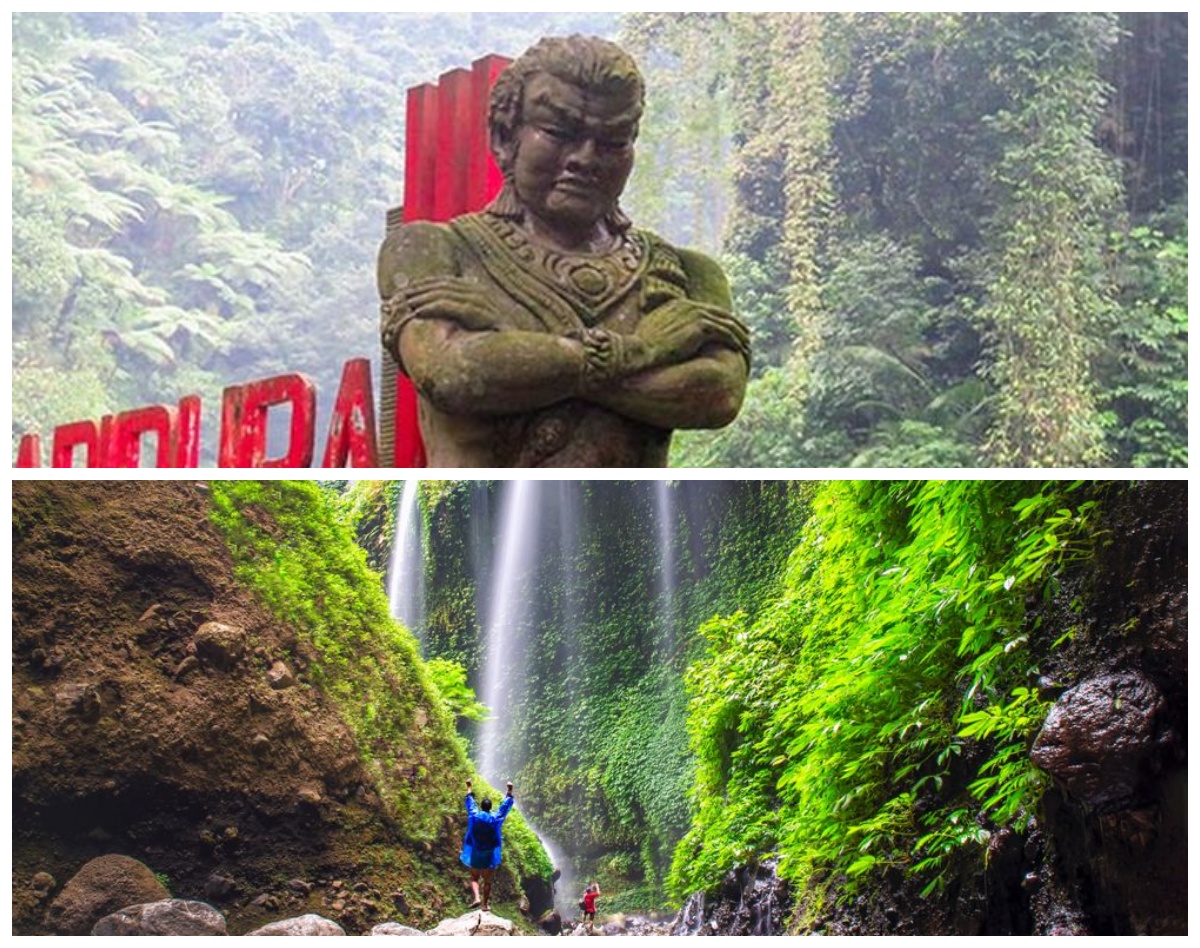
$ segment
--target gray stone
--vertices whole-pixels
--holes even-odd
[[[514,934],[513,922],[488,912],[472,911],[456,918],[444,920],[435,928],[425,933],[432,936],[510,936]]]
[[[100,919],[90,932],[96,936],[223,936],[227,934],[225,918],[216,909],[204,902],[169,899],[153,902],[128,906]]]
[[[307,914],[302,916],[285,919],[273,922],[247,934],[253,936],[300,936],[304,937],[321,936],[344,936],[346,933],[343,928],[334,921],[315,914]]]
[[[204,891],[206,898],[220,901],[225,900],[236,894],[237,890],[237,883],[231,878],[213,872],[206,881]]]
[[[423,936],[426,934],[422,931],[393,921],[388,921],[374,926],[368,934],[372,936]]]
[[[99,857],[88,862],[70,879],[50,906],[47,916],[47,924],[55,933],[87,935],[99,919],[126,906],[169,899],[170,894],[149,868],[140,862],[127,856],[113,854]]]

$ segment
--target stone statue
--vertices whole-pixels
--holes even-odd
[[[728,283],[716,262],[633,227],[617,204],[632,168],[644,96],[643,82],[634,61],[618,47],[601,39],[576,36],[542,39],[499,76],[489,106],[490,147],[505,180],[501,191],[483,212],[461,216],[448,224],[412,223],[390,232],[380,252],[378,275],[383,307],[383,342],[419,392],[420,425],[431,467],[665,467],[673,428],[717,428],[732,421],[741,407],[749,366],[749,332],[732,313]]]

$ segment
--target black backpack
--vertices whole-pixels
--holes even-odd
[[[494,823],[484,821],[476,819],[472,829],[472,845],[475,849],[484,850],[494,849],[497,845],[498,839],[497,829]]]

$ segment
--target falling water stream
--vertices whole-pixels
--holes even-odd
[[[569,656],[575,654],[588,623],[578,562],[583,540],[583,486],[576,482],[516,480],[493,486],[480,481],[472,487],[470,506],[469,558],[478,596],[477,611],[484,631],[478,677],[478,696],[491,712],[478,731],[475,754],[480,774],[498,790],[524,765],[517,714],[528,705],[530,663],[538,659],[528,651],[539,617],[537,595],[539,577],[551,570],[557,571],[559,595],[552,614]],[[408,480],[400,498],[389,576],[389,590],[393,613],[419,636],[424,624],[424,580],[416,481]],[[664,639],[670,646],[676,636],[677,551],[674,537],[675,489],[666,482],[655,482],[652,496],[641,495],[650,509],[659,560],[655,592],[660,614],[670,627]],[[578,914],[574,904],[583,892],[569,853],[531,824],[527,812],[522,816],[538,836],[560,876],[554,888],[555,908],[566,917]],[[516,786],[518,806],[523,788]]]
[[[410,479],[405,481],[398,507],[389,567],[389,600],[392,616],[400,620],[420,641],[425,622],[425,588],[421,541],[421,527],[418,502],[418,480]]]
[[[655,515],[657,522],[658,555],[660,567],[658,583],[661,606],[668,628],[668,635],[663,639],[669,648],[673,648],[676,640],[676,601],[677,579],[674,546],[673,488],[667,481],[656,481],[654,485]]]

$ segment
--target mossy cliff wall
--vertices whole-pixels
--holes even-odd
[[[87,859],[114,851],[134,856],[166,876],[175,895],[212,900],[229,916],[232,931],[309,909],[338,918],[353,931],[389,917],[424,926],[466,908],[463,874],[456,859],[462,829],[461,794],[470,766],[408,633],[388,619],[385,595],[322,488],[306,483],[24,482],[13,488],[13,659],[14,931],[40,932],[45,905],[28,895],[30,877],[46,870],[61,884]],[[516,844],[501,883],[501,898],[511,904],[520,896],[516,874],[545,872],[544,854]]]

